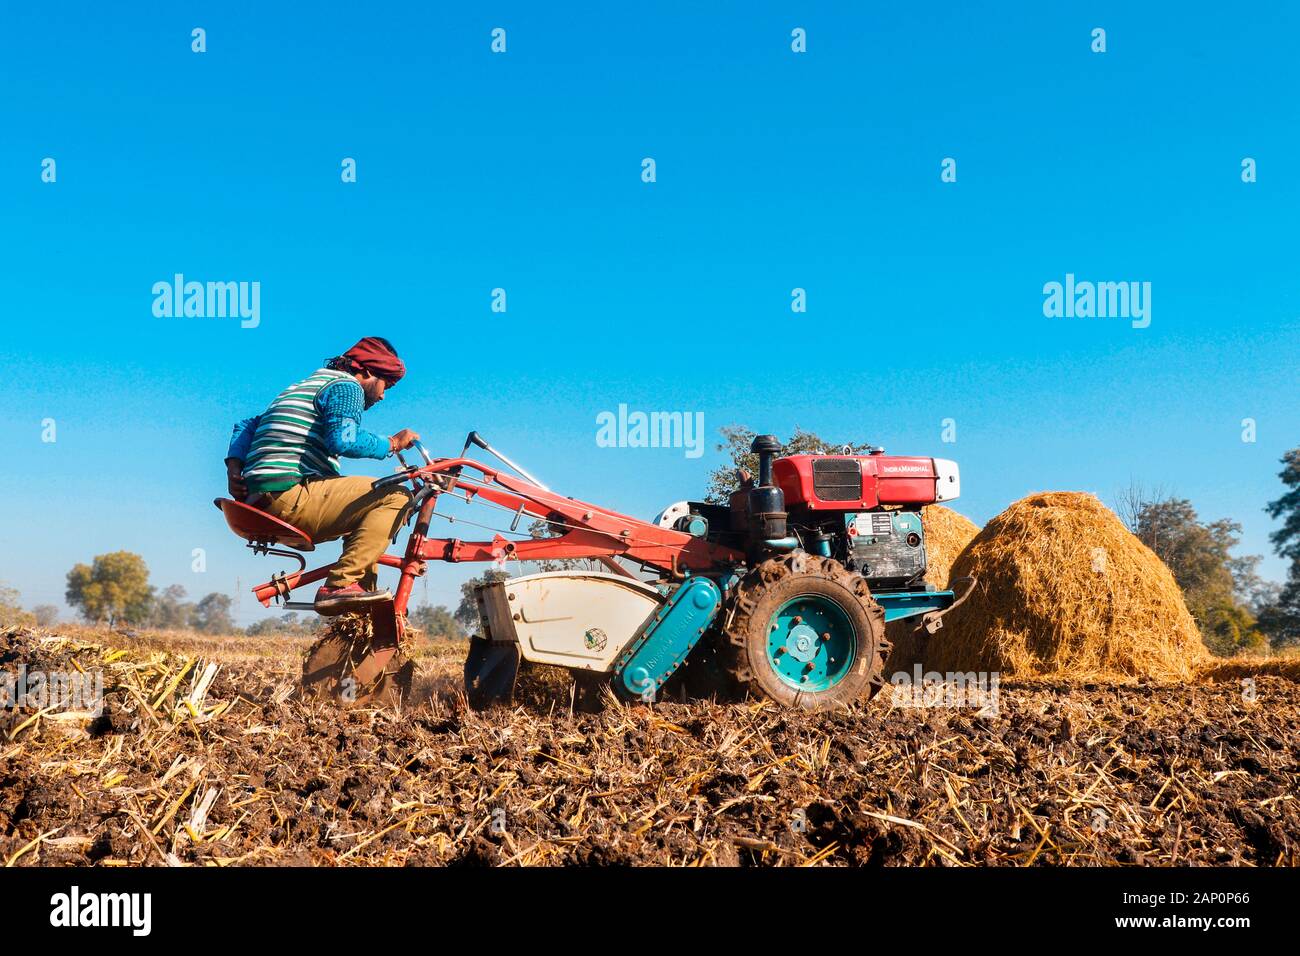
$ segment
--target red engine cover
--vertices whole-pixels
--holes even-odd
[[[795,455],[773,461],[773,480],[783,491],[787,509],[802,506],[810,509],[855,511],[885,505],[925,505],[936,501],[936,472],[932,458],[882,455],[868,456]]]

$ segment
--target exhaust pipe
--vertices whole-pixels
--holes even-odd
[[[786,514],[783,491],[772,483],[772,462],[775,455],[780,452],[782,445],[774,435],[759,435],[753,441],[750,450],[759,456],[759,467],[758,480],[747,496],[750,524],[750,539],[754,544],[775,542],[767,547],[788,548]]]

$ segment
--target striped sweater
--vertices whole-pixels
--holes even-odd
[[[387,440],[360,429],[361,389],[349,373],[322,368],[281,392],[261,416],[238,425],[229,456],[243,460],[243,476],[251,494],[288,489],[307,476],[334,476],[339,474],[338,453],[352,457],[383,458],[389,453]]]

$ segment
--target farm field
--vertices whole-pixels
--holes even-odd
[[[835,712],[812,714],[777,709],[771,702],[664,701],[649,707],[608,702],[600,713],[574,712],[565,676],[525,674],[514,706],[469,711],[460,692],[461,643],[423,645],[411,701],[400,710],[297,699],[294,690],[309,643],[303,639],[119,633],[67,626],[0,630],[0,660],[7,670],[103,672],[104,708],[99,717],[23,708],[5,711],[0,730],[0,858],[12,865],[146,866],[177,865],[550,865],[572,863],[795,866],[1294,865],[1300,862],[1300,663],[1219,664],[1184,682],[1002,681],[996,717],[964,708],[893,706],[889,686],[873,701]]]

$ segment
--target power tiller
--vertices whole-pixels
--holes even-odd
[[[369,607],[372,637],[352,666],[354,679],[364,685],[383,673],[400,647],[414,580],[426,573],[428,562],[586,561],[605,570],[563,570],[506,578],[476,588],[483,633],[472,636],[464,669],[466,697],[477,708],[511,696],[521,661],[567,668],[587,691],[605,684],[628,701],[653,701],[675,675],[699,693],[728,686],[770,698],[780,704],[817,711],[871,696],[883,686],[888,622],[913,617],[931,634],[959,601],[954,592],[927,587],[922,506],[959,497],[959,467],[945,459],[889,455],[868,446],[868,454],[800,454],[778,457],[782,444],[771,434],[753,440],[759,473],[736,472],[739,485],[725,504],[686,500],[669,505],[651,522],[557,494],[471,432],[459,457],[433,459],[415,442],[424,464],[409,465],[373,483],[376,490],[403,484],[410,492],[409,535],[402,555],[384,554],[380,563],[401,572],[394,598]],[[217,499],[229,525],[257,553],[294,557],[299,567],[252,589],[262,605],[311,610],[312,603],[289,601],[290,592],[324,579],[332,565],[308,571],[301,554],[315,547],[307,534],[253,507],[228,499]],[[510,522],[486,542],[429,535],[443,495],[504,510]],[[550,536],[532,537],[518,529],[524,520],[543,519]],[[472,446],[486,450],[503,468],[467,457]]]

